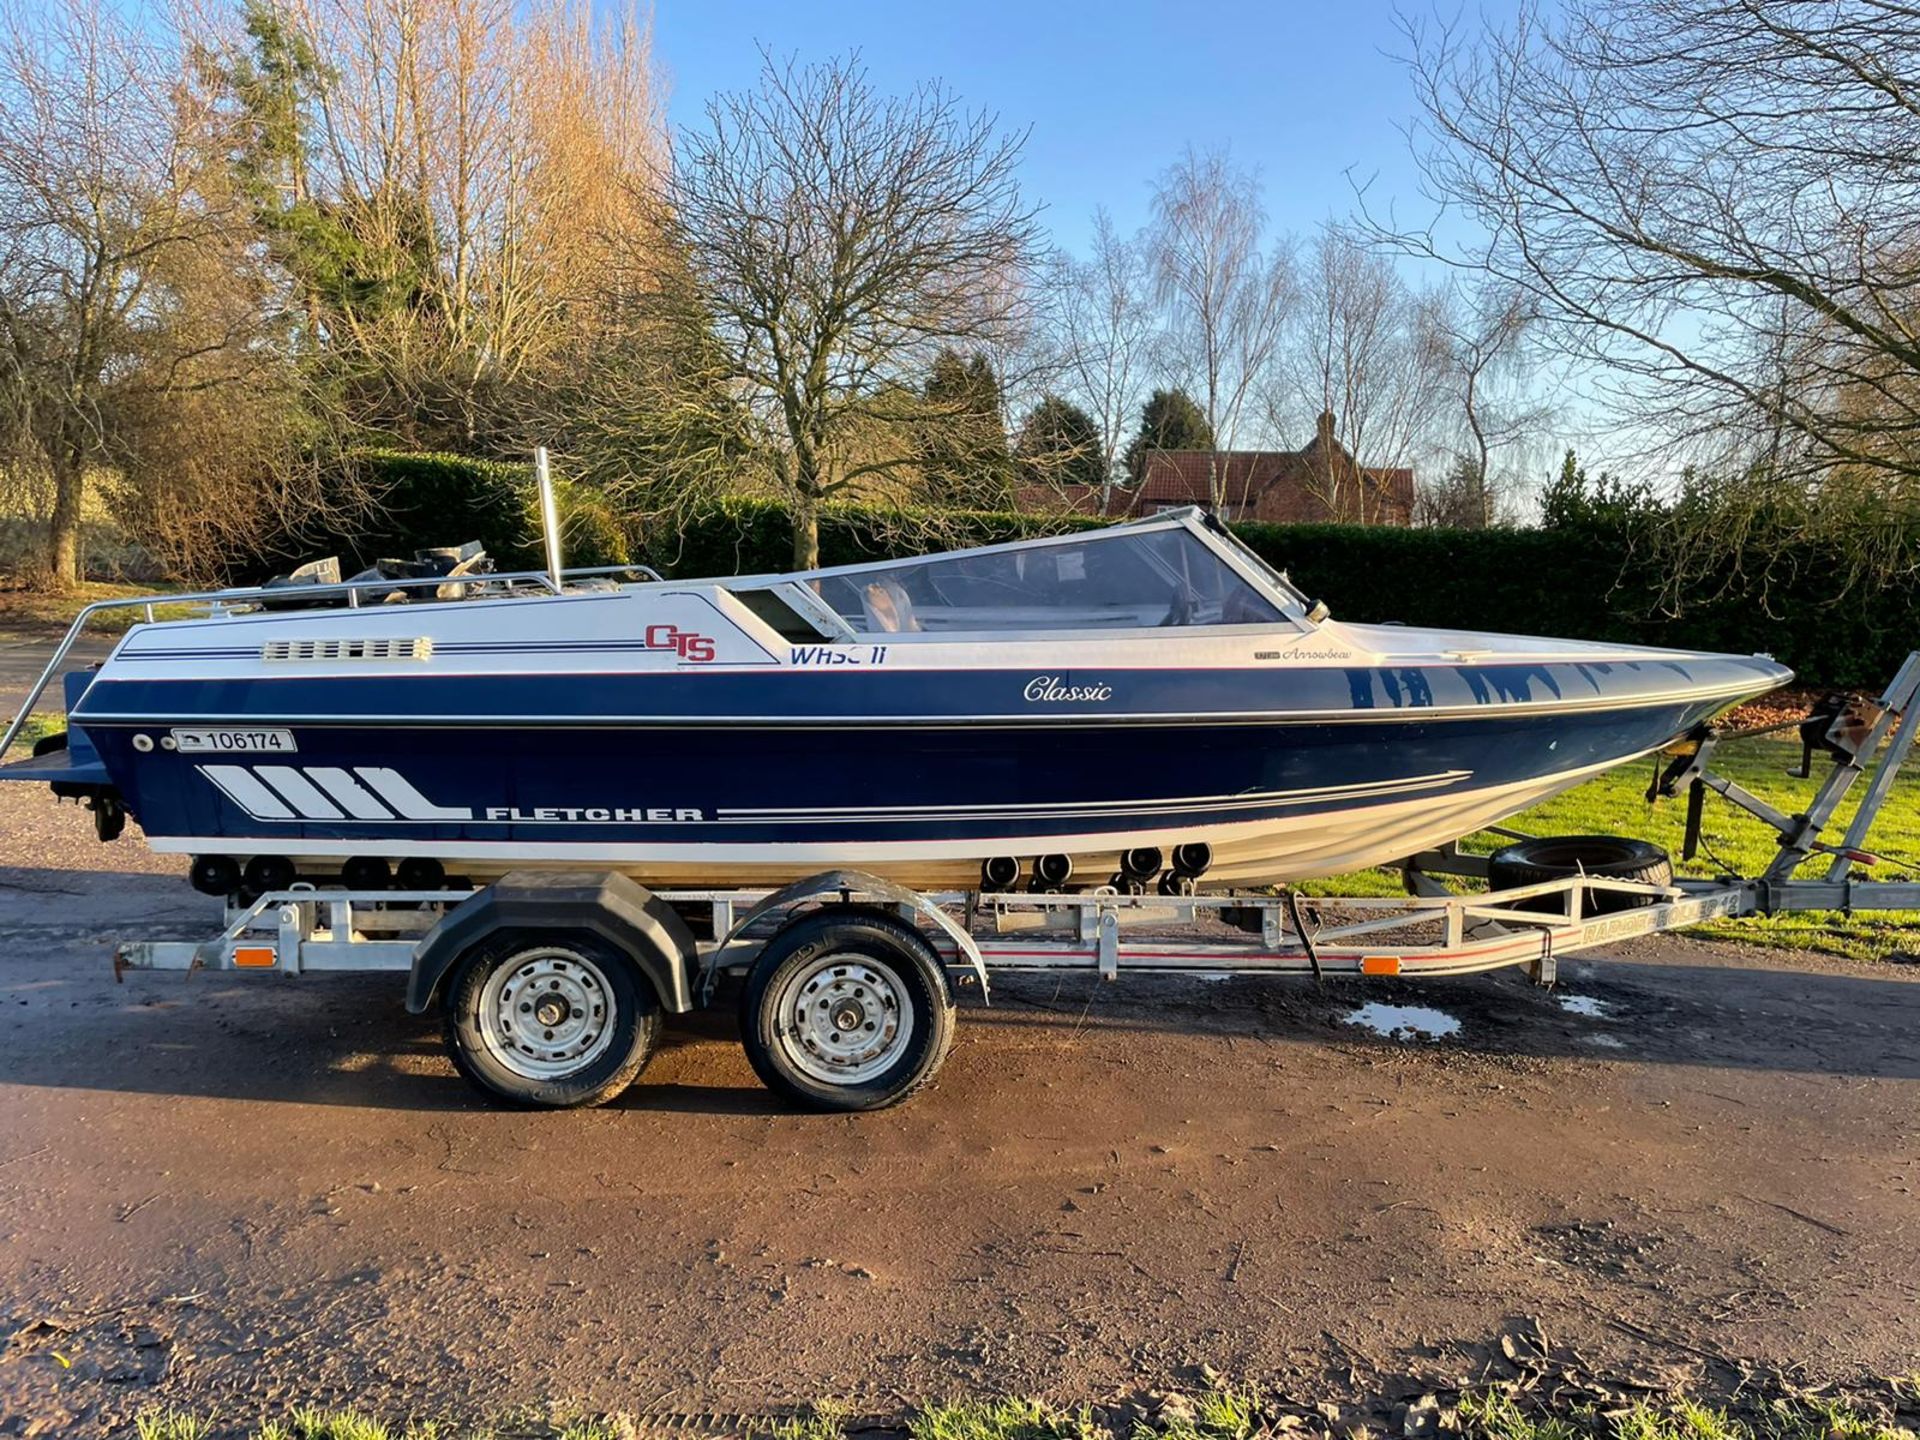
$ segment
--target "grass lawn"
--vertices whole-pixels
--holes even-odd
[[[1709,794],[1704,812],[1702,853],[1685,865],[1679,860],[1685,821],[1685,795],[1649,806],[1643,797],[1654,767],[1651,759],[1600,776],[1507,821],[1508,827],[1534,834],[1612,834],[1647,839],[1671,851],[1679,877],[1711,879],[1730,870],[1749,876],[1761,871],[1777,851],[1773,831],[1718,797]],[[1849,916],[1833,911],[1774,917],[1755,917],[1698,927],[1693,934],[1863,958],[1920,952],[1920,911]],[[1816,755],[1812,780],[1788,777],[1800,754],[1797,742],[1762,737],[1724,745],[1715,752],[1713,768],[1790,815],[1804,809],[1826,773],[1826,762]],[[1867,847],[1920,872],[1920,764],[1918,760],[1905,771],[1884,805]],[[1402,894],[1398,871],[1384,869],[1308,882],[1300,887],[1303,893],[1377,895]],[[1865,776],[1858,780],[1823,838],[1837,843],[1867,786]],[[1462,842],[1465,849],[1486,854],[1505,843],[1500,836],[1483,833]],[[1860,876],[1881,879],[1907,878],[1891,864],[1855,870]],[[1801,867],[1804,878],[1820,877],[1830,862],[1818,856]]]
[[[67,729],[67,722],[64,715],[58,712],[36,711],[29,715],[7,758],[8,763],[31,755],[33,745],[46,735],[63,732]],[[10,720],[11,716],[0,716],[0,732]]]
[[[82,608],[99,600],[130,598],[182,590],[186,587],[170,582],[135,584],[100,582],[83,582],[67,591],[55,592],[32,588],[0,589],[0,628],[25,632],[63,632]],[[90,622],[87,633],[119,634],[145,618],[140,608],[130,608],[102,613]],[[194,608],[186,606],[156,606],[156,619],[186,618]]]

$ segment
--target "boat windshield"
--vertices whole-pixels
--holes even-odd
[[[819,596],[859,633],[990,632],[1286,623],[1280,608],[1184,526],[1141,531],[1118,527],[1071,541],[1006,547],[817,575],[813,582]]]

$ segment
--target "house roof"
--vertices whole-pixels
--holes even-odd
[[[1318,417],[1314,438],[1298,451],[1153,450],[1148,453],[1139,486],[1103,493],[1101,487],[1028,485],[1016,490],[1016,504],[1025,511],[1093,515],[1141,515],[1157,509],[1185,505],[1210,506],[1217,478],[1222,505],[1235,518],[1291,523],[1363,520],[1410,524],[1414,494],[1414,472],[1408,467],[1361,467],[1336,437],[1336,418],[1329,410]],[[1338,488],[1319,483],[1329,472],[1343,478]]]
[[[1212,482],[1217,470],[1225,504],[1247,506],[1264,487],[1283,476],[1304,481],[1308,477],[1305,452],[1241,451],[1150,451],[1144,475],[1136,493],[1140,499],[1163,503],[1208,503],[1212,494]]]
[[[1131,511],[1139,514],[1146,506],[1211,503],[1214,476],[1219,478],[1222,503],[1237,512],[1260,512],[1262,516],[1298,522],[1336,518],[1317,484],[1319,454],[1316,444],[1299,451],[1154,451],[1148,455],[1143,477],[1132,498]],[[1405,467],[1371,467],[1361,470],[1379,505],[1403,524],[1410,514],[1413,496],[1413,471]],[[1342,463],[1352,464],[1341,450]]]

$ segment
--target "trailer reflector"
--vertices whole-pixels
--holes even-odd
[[[1401,957],[1389,955],[1370,955],[1361,957],[1360,968],[1363,976],[1398,976],[1401,972]]]
[[[265,968],[274,966],[276,962],[275,948],[269,946],[236,946],[233,951],[232,962],[236,968]]]

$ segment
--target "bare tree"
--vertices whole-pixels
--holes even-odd
[[[252,254],[245,212],[227,189],[221,116],[197,90],[165,17],[90,0],[8,0],[0,9],[0,461],[14,478],[43,476],[51,494],[46,565],[51,582],[64,587],[79,579],[81,528],[90,480],[108,480],[107,497],[130,513],[177,516],[183,489],[162,503],[166,455],[197,453],[198,501],[208,527],[245,524],[288,494],[256,470],[291,434],[293,416],[270,326],[269,282]]]
[[[1296,291],[1289,249],[1277,245],[1270,255],[1261,248],[1266,219],[1257,182],[1218,152],[1197,153],[1192,148],[1158,180],[1150,240],[1159,292],[1168,322],[1168,363],[1179,381],[1199,399],[1220,447],[1231,450],[1246,406],[1278,346]],[[1210,476],[1211,501],[1216,508],[1224,502],[1224,475]]]
[[[1123,452],[1157,356],[1160,334],[1152,256],[1143,238],[1129,239],[1118,235],[1106,210],[1095,214],[1091,253],[1084,261],[1060,251],[1054,258],[1048,288],[1054,302],[1051,318],[1058,363],[1066,387],[1083,402],[1098,426],[1102,512],[1108,507]]]
[[[1667,464],[1695,463],[1699,482],[1748,516],[1787,517],[1788,537],[1816,533],[1841,541],[1868,571],[1914,563],[1900,520],[1920,515],[1920,349],[1913,300],[1920,273],[1911,220],[1920,198],[1920,21],[1909,7],[1884,0],[1579,0],[1549,11],[1529,5],[1512,24],[1473,30],[1409,23],[1410,68],[1425,116],[1416,146],[1433,195],[1480,224],[1488,243],[1463,251],[1443,246],[1435,234],[1380,222],[1412,247],[1483,268],[1524,295],[1566,357],[1595,366],[1595,391],[1627,429],[1651,436]],[[1722,515],[1708,523],[1719,536],[1752,532]]]
[[[917,385],[940,348],[986,349],[1021,327],[1027,304],[1024,282],[1038,254],[1033,210],[1019,194],[1014,174],[1024,135],[1002,133],[993,115],[966,112],[946,89],[929,83],[900,98],[879,95],[854,59],[806,67],[766,57],[758,87],[711,100],[705,127],[679,136],[668,191],[670,233],[692,274],[685,296],[711,322],[743,420],[743,438],[768,486],[792,508],[795,567],[817,564],[819,506],[832,496],[887,488],[915,464],[927,412]]]
[[[1465,493],[1456,497],[1454,522],[1485,529],[1501,521],[1511,510],[1520,470],[1502,462],[1538,435],[1553,412],[1552,402],[1543,396],[1525,346],[1534,318],[1524,291],[1487,280],[1473,287],[1454,286],[1434,296],[1429,309],[1442,368],[1441,423],[1456,430],[1454,475],[1463,480]]]
[[[1313,485],[1328,514],[1358,523],[1380,519],[1383,495],[1365,472],[1410,467],[1431,454],[1434,421],[1442,400],[1445,355],[1432,298],[1411,293],[1389,259],[1340,226],[1327,225],[1308,249],[1301,271],[1301,296],[1288,337],[1285,364],[1277,369],[1267,393],[1269,424],[1279,432],[1314,425]]]

